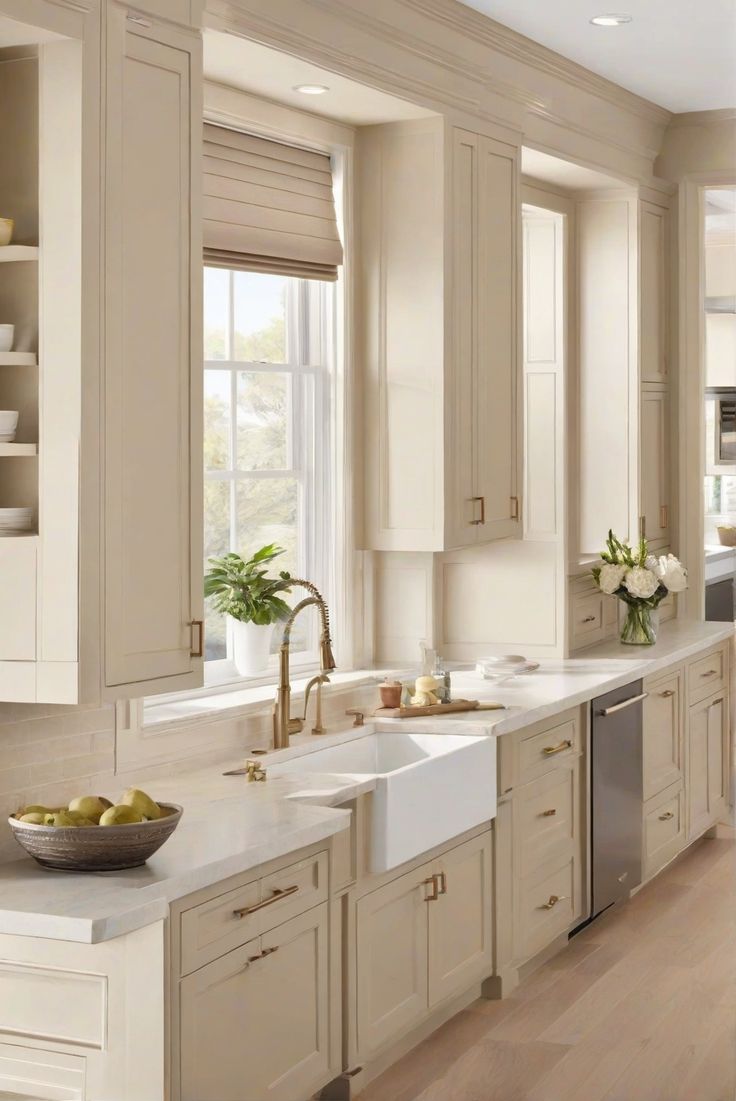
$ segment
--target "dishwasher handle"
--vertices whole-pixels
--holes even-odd
[[[646,691],[640,694],[598,711],[599,716],[608,716],[614,714],[643,700],[649,695]]]

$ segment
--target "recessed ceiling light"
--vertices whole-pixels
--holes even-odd
[[[618,26],[632,22],[632,16],[627,14],[609,13],[605,13],[594,17],[590,19],[591,23],[598,26],[611,27]]]
[[[302,94],[311,95],[320,95],[328,92],[329,90],[327,85],[306,83],[304,84],[299,84],[293,87],[293,90]]]

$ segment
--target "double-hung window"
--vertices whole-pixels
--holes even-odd
[[[329,543],[331,492],[331,425],[330,406],[334,343],[334,283],[206,265],[204,274],[205,558],[234,550],[246,558],[265,544],[276,543],[286,552],[271,566],[314,581],[329,596],[331,585]],[[206,624],[206,684],[236,681],[229,622],[208,606]],[[292,666],[308,667],[318,660],[316,618],[307,614],[298,620],[292,635]],[[291,604],[305,595],[295,588]],[[274,652],[278,644],[278,626],[271,646]]]

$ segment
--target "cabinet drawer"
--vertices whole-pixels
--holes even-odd
[[[666,676],[651,681],[645,681],[644,688],[648,694],[643,705],[643,795],[645,800],[657,795],[682,779],[683,773],[682,765],[683,745],[682,732],[683,716],[683,672],[679,669]]]
[[[321,852],[262,878],[253,880],[186,911],[181,916],[181,974],[187,974],[268,930],[326,900],[327,896],[328,859],[326,852]]]
[[[577,901],[575,897],[575,873],[573,859],[553,872],[542,872],[519,882],[516,890],[517,902],[515,908],[515,954],[518,960],[530,959],[569,928],[577,915]]]
[[[722,647],[689,664],[688,669],[688,702],[692,704],[706,698],[713,693],[725,688],[728,662],[726,648]]]
[[[555,726],[523,739],[520,746],[519,757],[519,780],[523,783],[545,772],[554,770],[561,762],[576,755],[580,748],[579,742],[580,736],[578,720],[572,718]]]
[[[524,876],[553,859],[571,855],[575,838],[577,773],[576,762],[568,762],[566,766],[559,767],[526,785],[518,792],[515,817],[520,873]]]
[[[684,793],[682,784],[678,783],[657,797],[648,801],[644,806],[644,875],[647,879],[676,856],[685,843],[685,816]]]

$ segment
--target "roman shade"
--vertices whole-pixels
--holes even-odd
[[[329,156],[206,123],[204,130],[203,230],[205,263],[215,266],[334,281],[343,255],[337,225]]]

